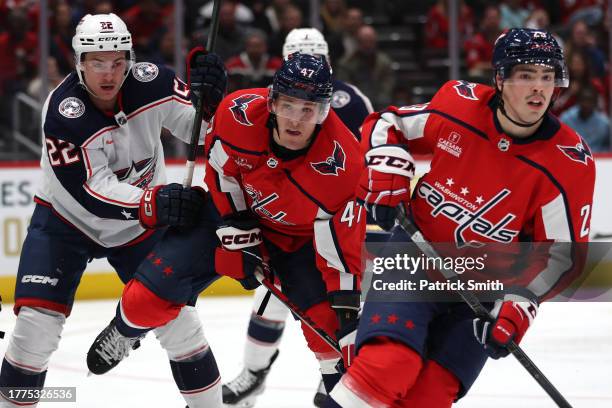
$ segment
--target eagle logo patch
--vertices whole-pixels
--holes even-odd
[[[345,171],[345,160],[346,156],[340,144],[336,141],[334,141],[334,150],[331,156],[324,161],[315,163],[311,162],[312,168],[321,174],[326,175],[332,175],[337,176],[339,169]]]
[[[247,126],[251,126],[253,125],[249,120],[246,114],[246,110],[251,102],[258,99],[263,99],[263,96],[255,94],[244,94],[239,97],[232,100],[233,104],[229,109],[231,112],[235,120],[241,124]]]
[[[582,144],[583,143],[579,143],[574,146],[565,146],[557,145],[558,148],[569,158],[574,161],[587,165],[589,159],[593,160],[592,154],[588,147]]]
[[[476,87],[476,83],[472,83],[463,80],[459,80],[453,87],[455,89],[459,96],[469,100],[478,100],[474,92],[474,88]]]

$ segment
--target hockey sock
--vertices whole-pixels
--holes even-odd
[[[29,389],[41,389],[44,385],[46,374],[46,370],[42,372],[34,372],[18,368],[9,363],[6,359],[3,359],[0,375],[0,387],[23,387]],[[4,390],[2,390],[2,398],[11,402],[18,406],[24,406],[33,405],[36,401],[19,398],[13,398]]]
[[[272,321],[253,314],[250,320],[248,330],[248,337],[245,345],[244,358],[245,367],[253,371],[258,371],[267,367],[278,347],[277,346],[283,332],[285,326],[284,322]]]
[[[135,337],[144,333],[152,328],[161,326],[176,318],[184,305],[173,303],[161,298],[136,279],[132,279],[125,287],[123,293],[116,315],[116,322],[117,328],[121,334],[127,337]]]
[[[208,407],[221,406],[222,397],[219,371],[213,353],[208,347],[197,359],[193,360],[174,361],[170,360],[170,365],[174,379],[189,408],[203,408]]]
[[[460,383],[454,375],[435,361],[428,360],[418,376],[414,385],[404,400],[399,401],[398,407],[404,408],[426,406],[429,408],[450,408],[456,398],[460,387]]]
[[[325,389],[328,394],[335,386],[340,380],[340,378],[343,376],[339,373],[336,373],[332,374],[322,374],[322,378]]]
[[[385,337],[378,337],[367,342],[361,347],[355,360],[341,380],[330,394],[338,404],[344,407],[363,406],[395,406],[394,401],[405,397],[414,384],[422,366],[422,360],[418,353],[404,344]]]

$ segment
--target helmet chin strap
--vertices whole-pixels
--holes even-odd
[[[501,113],[512,123],[517,126],[524,128],[528,128],[533,126],[540,122],[550,109],[554,101],[554,98],[552,98],[543,114],[536,120],[531,123],[522,123],[515,120],[509,116],[505,108],[503,97],[503,80],[500,88],[496,88],[496,92],[498,96],[498,107]]]

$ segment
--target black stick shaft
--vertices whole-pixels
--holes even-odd
[[[190,141],[188,147],[186,167],[186,173],[182,183],[184,187],[190,187],[192,184],[199,139],[203,116],[202,104],[203,105],[202,97],[198,97],[196,105],[196,112],[193,123]],[[219,13],[221,0],[214,0],[211,24],[207,41],[206,50],[210,52],[214,51],[218,31],[219,19]]]
[[[281,292],[275,285],[266,279],[264,277],[260,272],[256,272],[256,277],[262,285],[266,287],[270,293],[271,293],[304,323],[316,333],[331,347],[341,356],[342,354],[339,346],[336,340],[331,335],[321,328],[311,319],[296,305],[289,300],[286,295]]]

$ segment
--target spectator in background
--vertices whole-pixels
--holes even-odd
[[[610,150],[610,126],[608,116],[596,109],[598,101],[598,92],[593,88],[588,86],[580,89],[577,99],[577,104],[569,109],[561,115],[560,120],[572,128],[583,137],[593,152],[605,152]]]
[[[288,33],[293,29],[302,27],[303,22],[303,18],[301,10],[293,4],[289,5],[283,10],[280,21],[280,27],[279,31],[272,35],[269,40],[269,53],[274,56],[278,57],[282,57],[282,47]]]
[[[566,55],[570,55],[580,50],[585,54],[592,68],[592,74],[599,77],[603,77],[605,73],[605,65],[606,59],[604,53],[597,47],[596,38],[586,23],[582,20],[575,21],[571,28],[571,35],[565,46],[565,51]]]
[[[346,12],[346,5],[344,0],[324,0],[320,10],[320,14],[323,25],[323,33],[326,38],[331,34],[337,34],[341,32],[343,28],[343,24]]]
[[[347,57],[353,54],[357,48],[357,31],[364,25],[363,14],[359,8],[353,7],[347,9],[345,16],[342,33],[342,47],[344,51],[343,55],[340,57]],[[331,63],[333,67],[335,64]]]
[[[50,48],[50,55],[55,58],[53,64],[58,67],[60,72],[66,75],[74,69],[74,60],[71,41],[74,33],[74,28],[72,24],[72,8],[66,1],[61,1],[55,4],[50,24],[51,29]]]
[[[478,32],[466,41],[464,45],[464,49],[466,54],[466,62],[469,76],[479,78],[491,78],[493,73],[491,63],[494,45],[495,41],[501,33],[500,26],[500,12],[498,7],[494,5],[490,5],[486,7],[478,29]]]
[[[235,10],[235,19],[237,23],[245,25],[251,25],[254,19],[254,15],[252,10],[243,4],[239,1],[235,1],[236,5]],[[214,1],[210,1],[200,8],[199,13],[206,21],[210,21],[212,17],[212,13],[214,5]]]
[[[36,32],[31,31],[26,10],[22,8],[15,8],[10,10],[7,19],[7,24],[6,31],[0,33],[0,95],[12,94],[20,90],[25,90],[28,81],[35,76],[37,68],[37,50],[38,44]]]
[[[219,24],[215,52],[225,61],[229,58],[240,53],[244,50],[249,28],[238,23],[236,19],[236,14],[237,2],[226,0],[221,2],[219,13]],[[206,44],[205,38],[200,38],[195,41],[195,44]],[[206,34],[210,26],[206,25]],[[203,32],[200,32],[200,37]]]
[[[34,78],[29,84],[27,88],[27,93],[29,95],[37,100],[43,100],[48,94],[51,91],[61,83],[67,74],[60,71],[58,61],[50,55],[47,60],[48,84],[48,88],[43,91],[42,86],[42,81],[40,77]]]
[[[265,14],[268,20],[271,30],[268,34],[274,34],[278,33],[281,29],[281,24],[282,16],[286,8],[293,5],[292,0],[272,0],[270,5],[265,9]]]
[[[279,69],[282,64],[281,58],[270,56],[267,51],[267,39],[265,33],[260,30],[253,30],[247,37],[246,42],[245,51],[233,57],[229,58],[225,64],[228,72],[229,82],[229,93],[239,89],[266,87],[271,84],[275,72]]]
[[[152,55],[156,52],[161,38],[168,28],[168,21],[172,19],[173,11],[173,3],[169,2],[165,4],[156,0],[138,0],[135,5],[126,10],[121,16],[131,31],[134,45],[134,51],[138,60],[149,60]]]
[[[101,1],[97,2],[94,8],[94,13],[92,14],[109,14],[114,12],[114,7],[112,2],[110,1]]]
[[[503,30],[511,28],[517,28],[524,27],[526,19],[529,17],[530,13],[528,9],[523,6],[523,0],[503,0],[499,6],[501,19],[500,20],[500,28]]]
[[[436,4],[431,7],[427,15],[427,22],[425,25],[426,46],[431,49],[435,49],[448,50],[449,23],[448,16],[447,0],[438,0]],[[463,43],[465,40],[473,35],[473,14],[471,8],[462,1],[460,3],[458,23],[461,36],[460,43]]]
[[[552,110],[557,116],[577,103],[577,95],[582,88],[589,87],[595,89],[599,96],[598,106],[602,109],[606,109],[607,104],[605,88],[601,80],[592,74],[592,68],[589,61],[584,52],[579,50],[567,56],[570,84],[568,88],[563,89],[559,96],[556,100]]]
[[[366,95],[372,100],[375,110],[378,110],[390,104],[393,89],[395,85],[395,76],[392,66],[392,62],[389,56],[378,49],[377,38],[377,34],[373,27],[364,24],[357,32],[358,47],[356,51],[350,56],[341,60],[339,64],[338,79],[351,83],[359,88]]]

